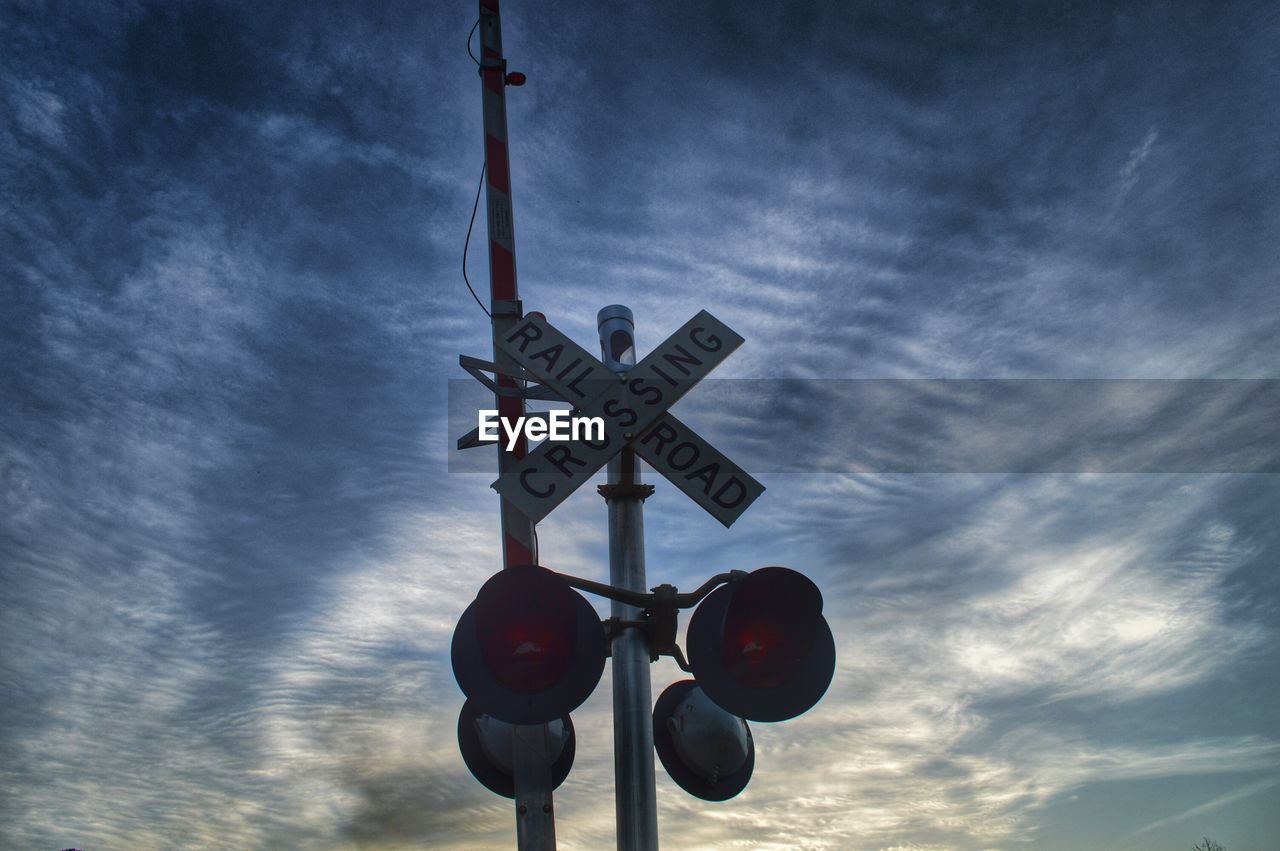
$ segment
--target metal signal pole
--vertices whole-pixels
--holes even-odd
[[[613,639],[611,649],[613,686],[616,824],[617,846],[620,851],[657,851],[658,842],[649,647],[643,628],[633,626],[621,629]],[[608,484],[599,488],[608,505],[610,585],[642,593],[647,592],[644,545],[643,500],[653,492],[653,487],[640,482],[639,461],[629,447],[608,462]],[[616,373],[623,374],[636,364],[633,314],[627,307],[613,304],[599,311],[598,320],[604,363]],[[641,609],[615,600],[610,613],[624,623],[642,621]]]
[[[517,287],[505,96],[507,70],[502,51],[499,0],[479,0],[480,67],[485,145],[486,199],[494,363],[514,375],[517,367],[496,345],[502,334],[522,317]],[[522,851],[552,851],[556,847],[548,725],[517,725],[513,732],[512,768],[514,777],[518,848]],[[536,545],[534,523],[505,499],[500,502],[504,568],[536,563]],[[525,414],[525,398],[514,393],[496,397],[499,416],[512,422]],[[498,449],[500,474],[526,455],[527,445],[522,435],[512,453]],[[518,382],[500,371],[495,377],[500,388],[518,391]]]

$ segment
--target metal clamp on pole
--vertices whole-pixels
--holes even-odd
[[[749,575],[747,571],[733,570],[715,575],[694,591],[681,594],[675,586],[664,584],[651,589],[650,593],[641,592],[589,580],[563,573],[557,573],[570,587],[642,609],[651,609],[663,605],[662,600],[669,598],[674,609],[694,608],[718,586],[741,580]]]
[[[692,673],[685,656],[676,639],[678,630],[678,613],[680,609],[695,607],[718,586],[740,580],[748,575],[745,571],[736,570],[715,575],[693,592],[680,594],[675,585],[663,584],[655,587],[647,594],[575,577],[567,574],[557,574],[571,587],[613,600],[640,610],[640,618],[628,620],[615,616],[606,619],[602,622],[609,645],[626,630],[634,628],[643,632],[650,661],[655,662],[663,655],[672,657],[683,672]]]
[[[606,484],[597,486],[598,493],[608,501],[615,500],[637,499],[642,501],[653,495],[655,488],[652,484]]]

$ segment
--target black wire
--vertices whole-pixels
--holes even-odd
[[[473,297],[488,317],[493,318],[490,312],[479,298],[467,277],[466,264],[470,238],[474,224],[480,193],[484,183],[485,165],[482,165],[481,175],[464,245],[462,264],[462,273],[467,286]],[[471,40],[482,19],[478,18],[469,33],[466,44],[468,54],[478,67],[480,63],[471,50]]]
[[[476,215],[481,190],[483,186],[486,166],[482,165],[481,175],[465,240],[462,262],[462,273],[468,289],[477,303],[488,317],[493,318],[490,312],[476,294],[467,276],[466,265],[469,243]]]
[[[471,49],[471,40],[480,22],[479,17],[469,33],[467,40],[467,51],[477,66],[481,65],[480,64],[479,60],[476,58]]]

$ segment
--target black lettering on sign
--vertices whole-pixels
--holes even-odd
[[[608,448],[611,442],[607,429],[602,432],[602,439],[598,440],[594,440],[589,437],[591,429],[585,429],[587,435],[578,440],[578,443],[594,451],[602,451]]]
[[[534,488],[528,480],[530,476],[539,473],[538,468],[534,467],[530,467],[520,473],[519,478],[521,485],[528,494],[540,499],[549,497],[555,493],[555,484],[549,484],[545,491],[540,491]]]
[[[642,378],[635,378],[628,385],[629,391],[634,395],[638,396],[645,405],[652,406],[660,404],[664,398],[661,389],[654,385],[650,385]]]
[[[572,363],[559,373],[556,376],[557,379],[564,379],[568,374],[568,373],[581,364],[581,358],[577,358],[575,357]]]
[[[626,406],[620,401],[616,399],[609,399],[604,403],[603,408],[604,413],[609,417],[614,419],[618,419],[617,426],[623,428],[627,428],[635,424],[638,420],[638,416],[635,410]],[[624,417],[626,421],[622,421]]]
[[[589,365],[581,373],[568,383],[567,387],[576,394],[579,398],[586,398],[586,394],[578,387],[579,382],[591,373],[592,369]]]
[[[571,449],[567,446],[554,446],[545,453],[546,460],[556,467],[565,477],[572,477],[573,473],[567,468],[571,464],[581,467],[586,467],[586,462],[573,456]]]
[[[712,501],[722,508],[731,509],[741,504],[747,493],[745,486],[736,476],[732,477],[711,496]],[[731,492],[731,488],[736,488],[736,495],[731,499],[725,495]]]
[[[656,365],[650,365],[650,370],[666,381],[668,385],[674,387],[678,386],[678,382],[664,372]]]
[[[684,357],[680,357],[675,354],[664,354],[663,359],[668,365],[677,369],[686,376],[693,374],[683,364],[689,364],[695,366],[700,366],[703,362],[695,357],[684,347],[680,345],[673,346]]]
[[[715,477],[719,475],[720,469],[720,464],[713,462],[685,476],[686,481],[698,480],[703,482],[703,491],[704,495],[709,494],[714,483]]]
[[[667,457],[667,461],[671,468],[678,471],[684,471],[693,465],[699,458],[700,452],[697,446],[690,442],[686,441],[675,446]],[[677,455],[683,450],[687,450],[686,455],[687,459],[680,463],[677,462]]]
[[[706,329],[702,327],[695,327],[691,331],[689,336],[693,343],[706,352],[716,352],[723,348],[723,341],[717,336],[713,334],[708,334]]]
[[[526,321],[525,323],[514,330],[511,335],[506,338],[506,342],[513,343],[518,339],[522,340],[519,350],[523,353],[526,350],[529,343],[539,340],[542,336],[542,331],[534,323]]]
[[[671,425],[664,421],[660,423],[646,434],[641,441],[642,445],[656,440],[658,444],[656,447],[656,452],[659,456],[664,452],[667,444],[675,440],[677,436],[676,430]]]
[[[546,360],[546,368],[548,375],[554,369],[557,362],[564,349],[563,344],[557,343],[533,354],[529,356],[529,361]]]

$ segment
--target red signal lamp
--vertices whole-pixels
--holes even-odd
[[[523,72],[514,71],[505,75],[505,82],[507,85],[519,87],[524,85],[527,81],[527,77]]]
[[[765,567],[714,591],[694,612],[687,633],[688,659],[698,684],[712,701],[733,715],[755,721],[770,722],[790,719],[810,709],[823,696],[834,674],[834,640],[822,611],[822,596],[816,585],[802,574],[784,567]]]
[[[457,623],[450,654],[456,680],[478,712],[511,724],[540,724],[561,718],[585,701],[600,680],[606,655],[606,639],[599,617],[587,601],[554,572],[533,564],[503,570],[487,580]]]

